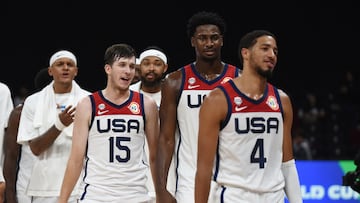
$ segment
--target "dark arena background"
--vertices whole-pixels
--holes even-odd
[[[342,1],[317,5],[304,1],[296,1],[280,3],[267,1],[229,3],[223,2],[199,2],[195,5],[181,1],[173,1],[168,3],[150,2],[98,1],[79,2],[64,0],[58,1],[7,1],[1,15],[2,27],[1,47],[2,69],[0,80],[8,84],[15,97],[21,87],[33,88],[33,79],[39,69],[47,67],[50,56],[58,49],[68,49],[74,52],[78,59],[79,73],[76,79],[80,84],[91,91],[103,88],[105,84],[105,75],[103,71],[103,53],[110,44],[125,42],[135,47],[139,52],[148,45],[158,45],[165,50],[169,58],[170,72],[194,60],[195,54],[186,35],[186,26],[188,18],[195,12],[203,10],[218,12],[227,21],[227,30],[222,55],[224,61],[238,65],[237,48],[240,37],[245,33],[253,29],[267,29],[277,35],[279,51],[278,63],[271,82],[288,93],[292,98],[294,109],[294,128],[301,123],[309,125],[313,122],[322,122],[324,129],[311,129],[317,131],[325,132],[313,139],[320,139],[321,145],[314,149],[314,158],[324,159],[353,158],[355,152],[349,151],[355,143],[359,146],[360,141],[349,140],[350,126],[355,127],[355,121],[359,126],[359,103],[357,97],[347,101],[341,89],[348,88],[348,92],[358,90],[360,67],[360,43],[358,30],[360,13],[354,2]],[[339,121],[339,137],[337,141],[332,139],[333,132],[329,132],[334,126],[334,119]],[[332,102],[349,102],[341,109]],[[340,114],[341,118],[332,118],[330,110]],[[308,118],[303,121],[297,119],[299,109],[301,118]],[[349,141],[342,149],[335,149]],[[347,96],[357,96],[358,92]],[[352,77],[352,82],[346,79]],[[303,132],[309,138],[309,133]],[[331,146],[332,141],[337,146]]]
[[[310,146],[310,158],[296,152],[295,156],[297,160],[328,161],[353,160],[360,147],[360,104],[359,100],[360,58],[359,22],[360,16],[359,7],[355,1],[328,1],[324,2],[306,1],[195,1],[191,2],[181,1],[158,2],[154,1],[72,1],[68,0],[46,1],[16,1],[4,0],[0,14],[1,28],[1,52],[2,70],[0,80],[9,86],[14,97],[21,96],[22,89],[32,92],[34,77],[38,70],[47,67],[50,56],[58,49],[69,49],[78,57],[79,74],[76,79],[80,85],[91,91],[104,88],[106,79],[103,70],[103,55],[106,48],[113,43],[129,43],[139,52],[148,45],[157,45],[165,50],[169,58],[169,72],[195,60],[195,53],[186,34],[186,24],[190,16],[198,11],[214,11],[223,16],[227,24],[227,31],[224,38],[224,46],[222,52],[223,61],[239,65],[237,46],[242,35],[253,29],[266,29],[277,35],[279,51],[278,63],[271,82],[289,94],[292,99],[294,110],[293,138],[295,150],[303,140]],[[304,194],[308,199],[315,198],[310,191],[311,186],[306,186]],[[353,169],[352,165],[342,169],[340,174]],[[341,185],[341,177],[335,180],[337,185]],[[325,202],[333,202],[330,198]]]

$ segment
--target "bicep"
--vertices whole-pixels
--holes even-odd
[[[31,102],[27,103],[27,100],[25,100],[20,117],[19,125],[18,130],[17,142],[20,144],[22,144],[28,141],[37,137],[38,135],[38,131],[33,127],[34,113],[34,104]]]
[[[159,112],[160,125],[160,129],[161,137],[166,137],[167,139],[174,138],[174,136],[172,136],[175,132],[176,127],[177,111],[177,102],[180,86],[180,82],[172,78],[167,78],[167,80],[163,83],[161,93],[161,102]]]
[[[145,105],[145,112],[146,116],[145,131],[146,135],[150,148],[156,144],[157,142],[158,137],[159,133],[159,116],[156,103],[155,101],[149,98],[146,98],[144,103]]]
[[[8,151],[17,151],[13,149],[15,149],[18,147],[17,140],[17,136],[21,110],[17,109],[10,114],[10,115],[8,123],[8,126],[5,132],[4,139],[4,146],[6,146],[5,149],[11,149]]]
[[[89,131],[89,127],[92,110],[90,99],[87,97],[81,100],[78,104],[76,108],[76,112],[75,114],[73,130],[72,143],[73,147],[72,148],[73,152],[78,155],[79,160],[82,159],[85,154],[86,145],[88,137]]]
[[[224,101],[226,104],[226,100],[218,90],[215,94],[210,93],[204,100],[203,104],[200,108],[199,119],[198,146],[199,160],[203,161],[207,165],[211,167],[216,150],[220,128],[221,122],[225,118],[227,110],[227,105],[224,105]]]
[[[292,139],[291,134],[293,119],[293,113],[292,104],[290,98],[283,92],[281,92],[280,96],[283,108],[284,120],[283,126],[284,131],[283,140],[283,162],[293,159]]]

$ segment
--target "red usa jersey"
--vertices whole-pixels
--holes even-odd
[[[117,105],[112,103],[103,97],[101,91],[99,91],[92,94],[91,98],[94,110],[96,110],[92,112],[95,113],[94,117],[99,116],[101,116],[119,114],[135,115],[139,116],[143,116],[143,106],[142,95],[141,95],[137,92],[132,92],[128,100],[122,104],[121,105]]]
[[[282,108],[280,98],[278,91],[275,87],[268,83],[266,87],[263,95],[258,101],[248,97],[238,89],[233,80],[229,82],[219,87],[224,93],[227,100],[228,110],[227,116],[220,129],[217,153],[214,171],[214,180],[222,185],[241,188],[247,190],[261,193],[266,192],[272,192],[280,190],[284,187],[284,179],[281,171],[282,157],[283,131],[283,125]]]
[[[119,105],[113,103],[105,98],[100,90],[90,95],[92,107],[92,118],[89,131],[83,181],[81,199],[85,199],[96,200],[106,202],[113,202],[121,200],[125,202],[136,200],[140,202],[145,201],[149,198],[147,194],[146,183],[146,173],[149,168],[144,151],[145,139],[144,124],[145,116],[143,106],[143,94],[134,91],[130,91],[130,96],[123,104]]]
[[[225,64],[223,72],[217,77],[212,80],[208,81],[196,71],[195,66],[193,63],[183,67],[183,72],[185,77],[183,77],[183,91],[188,90],[209,90],[213,89],[220,84],[222,84],[231,79],[239,75],[239,70],[238,68],[234,66],[229,64]]]

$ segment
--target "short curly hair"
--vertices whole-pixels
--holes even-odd
[[[224,35],[226,31],[226,24],[224,20],[219,14],[212,12],[205,11],[201,11],[199,12],[194,14],[189,20],[187,26],[187,34],[189,38],[193,37],[197,27],[203,25],[211,24],[212,25],[216,25],[219,29],[221,33],[220,34],[224,36]]]

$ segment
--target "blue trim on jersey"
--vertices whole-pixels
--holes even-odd
[[[90,130],[93,124],[95,116],[96,108],[95,103],[95,99],[93,94],[90,94],[89,97],[91,104],[91,110],[92,108],[91,116],[90,120],[89,129]],[[85,161],[84,165],[85,169],[84,168],[84,173],[82,181],[84,181],[86,179],[87,175],[87,168],[86,170],[88,163],[87,165],[88,160],[89,160],[87,156],[88,150],[88,141],[87,141],[85,153]],[[84,192],[81,194],[80,199],[80,200],[84,200],[87,192],[87,187],[88,189],[89,184],[85,184],[87,185],[84,188]],[[101,90],[100,91],[99,89],[98,94],[101,95]]]
[[[220,187],[222,187],[220,201],[222,203],[224,203],[224,194],[226,190],[226,187],[222,186]]]
[[[178,134],[179,140],[177,147],[176,145],[177,156],[175,160],[175,164],[174,162],[175,168],[175,194],[176,194],[178,187],[178,181],[179,179],[178,174],[179,158],[179,151],[181,144],[181,134],[180,129],[178,129],[179,131],[179,136]]]
[[[283,119],[284,121],[284,112],[282,104],[280,97],[280,95],[278,89],[274,86],[273,85],[274,93],[278,102],[281,113]]]
[[[95,111],[96,113],[95,109],[96,109],[95,103],[95,99],[92,93],[91,95],[89,95],[90,100],[91,104],[92,111],[90,120],[90,124],[88,129],[90,130],[92,125],[93,125],[93,123],[95,116]]]
[[[119,105],[116,104],[105,98],[101,90],[99,91],[98,92],[98,93],[101,99],[109,105],[114,107],[115,108],[121,108],[128,105],[132,100],[133,96],[133,92],[135,91],[130,90],[130,93],[128,99],[123,103]]]
[[[145,120],[146,122],[146,117],[144,103],[144,94],[139,92],[140,102],[140,106],[142,113],[142,115],[144,123],[144,129],[146,128],[146,124]],[[131,92],[133,91],[131,90],[130,90]]]
[[[179,138],[178,144],[175,148],[177,156],[174,163],[175,167],[175,174],[176,178],[175,183],[175,193],[177,192],[178,184],[178,175],[179,157],[179,152],[181,144],[182,139],[181,135],[182,135],[180,128],[177,127],[179,133],[178,136],[178,140]],[[184,66],[179,69],[179,70],[181,73],[181,82],[178,94],[176,100],[177,108],[184,88],[186,76],[185,67],[187,66]],[[178,123],[178,121],[175,122]],[[175,133],[176,135],[176,132]]]
[[[184,88],[186,75],[185,72],[185,66],[181,68],[180,71],[182,75],[180,87],[179,92],[176,99],[177,106],[178,106],[182,93]]]
[[[238,89],[233,81],[234,80],[229,80],[231,81],[228,81],[233,88],[236,93],[238,94],[243,98],[254,104],[259,104],[264,101],[267,97],[269,91],[268,89],[268,85],[265,86],[265,89],[263,95],[260,99],[256,100],[249,97],[245,94],[243,93]]]
[[[226,63],[224,63],[224,67],[222,71],[219,76],[218,76],[212,80],[208,80],[205,78],[197,71],[194,63],[191,63],[190,66],[193,72],[198,78],[199,79],[205,83],[209,85],[211,85],[218,82],[218,81],[222,80],[224,75],[226,74],[229,67],[230,66]],[[236,72],[238,72],[237,70]]]
[[[235,78],[239,76],[240,74],[240,70],[241,72],[240,68],[239,68],[236,66],[235,65],[236,69],[235,74]]]
[[[232,108],[230,96],[227,94],[225,88],[222,86],[218,86],[218,87],[223,93],[226,98],[227,102],[228,109],[225,119],[221,122],[220,127],[220,131],[226,126],[230,119],[232,112]],[[233,83],[233,81],[231,80],[229,81],[227,81]]]
[[[218,136],[217,143],[217,147],[215,157],[215,169],[214,171],[213,180],[216,182],[219,170],[220,155],[219,152],[219,142],[220,138]]]
[[[84,192],[81,197],[80,200],[84,200],[87,192],[87,189],[89,185],[88,183],[85,187]]]

